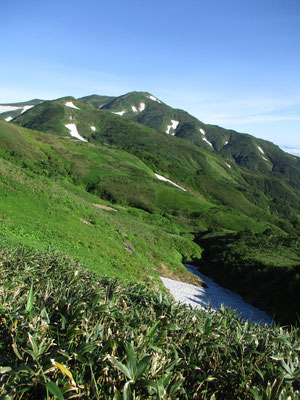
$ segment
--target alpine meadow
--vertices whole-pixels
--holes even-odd
[[[203,122],[187,112],[170,106],[150,92],[133,91],[121,96],[92,95],[78,98],[68,96],[54,100],[37,99],[0,105],[0,389],[0,400],[21,399],[111,399],[115,400],[220,399],[288,400],[300,398],[300,339],[299,335],[300,281],[300,158],[285,152],[272,142]],[[190,272],[183,264],[190,264],[225,288],[238,294],[248,303],[266,312],[274,323],[267,325],[246,320],[235,310],[222,306],[218,309],[192,307],[177,303],[162,283],[161,277],[203,288],[207,286],[205,280]]]

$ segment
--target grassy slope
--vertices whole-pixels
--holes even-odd
[[[259,217],[269,221],[270,212],[268,206],[270,199],[248,185],[244,177],[250,175],[250,179],[257,180],[257,173],[246,171],[233,165],[231,169],[226,165],[226,161],[217,155],[205,151],[185,140],[167,135],[163,135],[158,131],[144,127],[123,117],[113,115],[109,112],[97,111],[92,105],[75,102],[81,110],[74,110],[64,106],[66,98],[50,103],[45,103],[28,112],[15,120],[18,124],[48,132],[54,132],[61,135],[68,135],[68,130],[63,126],[70,121],[68,117],[72,116],[72,121],[77,124],[78,130],[81,135],[89,140],[96,141],[106,145],[120,147],[135,154],[154,171],[159,172],[201,194],[207,201],[233,208],[251,217]],[[291,189],[287,188],[280,180],[280,191],[277,190],[276,195],[280,192],[280,197],[285,197],[287,203],[297,210],[300,210],[300,202],[297,195],[290,196]],[[91,126],[96,126],[96,132],[92,132]],[[237,223],[232,229],[237,230]],[[161,105],[149,99],[153,103]]]
[[[0,131],[2,154],[0,165],[1,173],[0,216],[0,234],[7,239],[42,249],[51,248],[75,257],[102,275],[119,276],[123,279],[135,279],[151,284],[151,276],[155,281],[162,262],[168,266],[171,274],[180,278],[186,273],[181,264],[182,259],[200,255],[200,249],[191,241],[192,237],[186,227],[170,217],[150,213],[127,206],[114,206],[115,211],[105,210],[93,205],[108,203],[86,190],[93,182],[95,172],[108,179],[119,176],[121,180],[126,174],[122,170],[137,178],[141,175],[158,193],[165,189],[170,198],[178,189],[168,185],[162,185],[158,180],[153,178],[151,171],[136,158],[129,154],[111,149],[97,148],[93,145],[27,130],[0,122]],[[195,199],[200,206],[203,201]],[[4,144],[8,151],[3,149]]]
[[[143,168],[134,174],[131,165],[118,165],[114,172],[106,167],[95,165],[77,179],[88,191],[116,204],[135,207],[150,212],[151,218],[157,220],[163,218],[160,223],[164,226],[167,220],[175,222],[185,229],[186,233],[213,230],[215,235],[219,232],[250,230],[256,233],[261,233],[268,227],[283,237],[299,232],[299,193],[278,176],[274,176],[269,172],[253,171],[233,165],[229,168],[224,159],[215,153],[206,151],[184,139],[173,137],[143,126],[136,122],[104,111],[99,111],[89,104],[84,104],[70,98],[81,110],[74,110],[63,106],[67,98],[49,103],[45,103],[31,110],[16,121],[22,125],[33,126],[61,135],[68,135],[64,124],[69,122],[71,115],[81,135],[95,143],[101,143],[109,151],[119,152],[118,147],[127,150],[123,157],[128,157],[128,151],[142,160]],[[153,171],[160,173],[189,189],[187,194],[165,183],[155,182]],[[56,118],[53,112],[48,118],[42,119],[43,115],[50,112],[54,106],[63,117]],[[262,251],[263,270],[268,267],[269,259],[267,252]],[[291,265],[293,255],[286,251],[285,262],[287,266]],[[274,249],[274,257],[281,257],[281,249]],[[96,126],[96,132],[92,132],[90,126]],[[92,145],[80,145],[81,150]],[[262,288],[261,293],[264,298],[267,294]],[[254,139],[250,138],[251,144]]]

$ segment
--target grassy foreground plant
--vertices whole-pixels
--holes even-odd
[[[300,380],[299,357],[300,345],[298,328],[287,329],[245,323],[230,310],[222,309],[216,314],[191,310],[174,303],[170,298],[148,291],[144,286],[133,284],[124,285],[115,280],[95,276],[73,261],[61,255],[34,252],[21,248],[16,249],[2,248],[0,254],[0,399],[165,399],[299,399]]]

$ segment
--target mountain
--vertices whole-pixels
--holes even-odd
[[[211,128],[210,133],[206,132],[207,126],[203,124],[201,129],[205,134],[198,132],[202,139],[199,143],[176,136],[169,135],[157,129],[142,126],[135,118],[132,107],[141,110],[141,104],[145,104],[145,109],[139,112],[149,118],[157,110],[158,118],[153,120],[153,126],[163,119],[162,113],[173,112],[173,117],[183,115],[186,119],[194,120],[194,124],[200,124],[195,118],[180,110],[173,110],[149,94],[134,92],[115,99],[99,110],[89,102],[81,102],[70,97],[43,103],[16,118],[14,122],[23,126],[64,136],[72,134],[85,140],[121,148],[134,154],[153,169],[201,194],[208,201],[216,202],[234,208],[251,217],[264,213],[268,215],[288,217],[294,226],[300,209],[300,199],[298,190],[300,186],[300,160],[284,152],[271,143],[245,134],[240,134],[220,128]],[[131,121],[127,117],[115,114],[125,110],[125,102],[127,108],[133,117]],[[228,141],[226,149],[218,148],[217,143],[223,140],[226,133]],[[177,129],[182,129],[185,124],[182,119]],[[208,145],[206,137],[212,140],[213,146]],[[131,112],[127,104],[131,104]],[[65,106],[72,103],[73,107]]]
[[[14,103],[0,104],[0,118],[1,118],[5,119],[8,123],[10,121],[17,116],[25,112],[36,105],[41,103],[44,101],[39,99],[34,99],[24,102]]]
[[[56,222],[55,236],[63,239],[54,242],[56,247],[90,265],[92,259],[101,275],[107,268],[112,276],[147,281],[149,285],[158,284],[156,272],[183,277],[181,262],[188,260],[198,262],[199,267],[228,287],[233,287],[251,301],[265,309],[279,321],[287,323],[296,320],[298,302],[290,301],[299,289],[300,244],[298,237],[300,229],[299,159],[285,153],[272,143],[247,135],[203,123],[182,110],[173,109],[147,92],[135,92],[113,98],[94,95],[77,100],[71,96],[38,104],[8,123],[3,122],[1,132],[2,155],[6,163],[4,169],[7,179],[3,182],[8,194],[2,205],[3,215],[8,215],[4,204],[11,198],[11,215],[6,218],[15,222],[1,232],[24,242],[19,224],[27,213],[17,208],[15,189],[25,205],[39,204],[37,216],[45,215],[46,209],[39,208],[44,204],[53,208]],[[50,237],[27,221],[20,225],[30,226],[30,242],[37,246],[51,243]],[[21,182],[28,176],[35,180],[27,186],[34,188],[43,176],[41,200],[27,188],[24,193]],[[95,205],[100,203],[115,210],[105,217],[95,214]],[[64,200],[56,205],[57,197],[47,201],[47,185]],[[42,226],[51,224],[51,219],[43,218]],[[131,240],[120,234],[112,234],[113,230],[125,233]],[[80,227],[81,235],[75,235],[77,223]],[[10,181],[11,174],[19,178]],[[270,302],[270,292],[275,293]],[[211,254],[210,247],[217,250]],[[133,263],[127,253],[134,257]],[[104,239],[100,246],[99,237]]]
[[[214,125],[206,124],[184,111],[178,109],[174,109],[164,103],[149,93],[143,92],[132,92],[122,96],[114,98],[102,106],[101,109],[110,111],[136,121],[144,125],[161,131],[173,136],[180,137],[188,140],[200,147],[208,151],[215,152],[223,156],[231,164],[233,163],[237,165],[254,171],[269,172],[287,180],[290,185],[300,189],[299,171],[300,165],[300,159],[292,156],[283,151],[277,146],[265,140],[259,139],[247,134],[242,134],[235,131],[222,128]]]
[[[100,109],[101,108],[105,105],[109,103],[115,99],[115,97],[111,96],[102,96],[94,94],[95,95],[91,95],[79,98],[77,99],[83,102],[88,102],[94,105],[98,108]]]

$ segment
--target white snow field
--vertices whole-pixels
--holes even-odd
[[[121,116],[125,113],[126,113],[126,110],[123,110],[119,112],[111,112],[118,115],[122,115]]]
[[[140,112],[144,111],[146,106],[145,103],[140,103],[139,110]]]
[[[87,142],[88,141],[81,136],[79,134],[77,130],[77,128],[76,124],[67,124],[64,126],[68,129],[69,129],[71,136],[72,136],[82,141],[83,141]]]
[[[96,127],[94,126],[89,127],[91,128],[91,130],[95,132],[96,131]]]
[[[22,112],[23,113],[30,109],[31,108],[35,106],[32,105],[26,105],[28,106],[23,106],[22,109],[23,109]]]
[[[227,141],[225,141],[223,147],[227,145],[229,142]]]
[[[257,146],[257,147],[261,153],[265,154],[263,150],[260,146]]]
[[[187,190],[177,184],[166,178],[160,175],[155,173],[155,175],[159,180],[163,181],[168,182],[184,191],[185,191]]]
[[[230,168],[232,168],[230,164],[226,163],[226,165]]]
[[[199,130],[201,134],[205,135],[206,134],[204,129],[200,128]]]
[[[198,272],[196,267],[189,265],[185,265],[188,270],[199,277],[207,284],[208,288],[205,288],[177,281],[167,278],[160,277],[164,285],[169,291],[176,301],[185,304],[190,305],[194,308],[203,309],[214,312],[221,307],[222,303],[225,307],[234,309],[246,320],[257,323],[272,324],[272,319],[264,312],[254,307],[247,303],[237,294],[216,284],[213,280]]]
[[[204,136],[202,139],[202,140],[209,144],[212,148],[213,147],[212,143],[208,141]]]
[[[160,103],[162,102],[155,97],[151,95],[146,96],[150,99],[159,103]]]
[[[20,112],[23,113],[33,107],[34,107],[34,105],[18,106],[10,106],[0,105],[0,114],[6,112],[19,110],[23,110]]]
[[[75,109],[80,110],[80,108],[79,108],[72,103],[74,102],[68,101],[70,102],[67,102],[66,101],[65,106]]]
[[[171,120],[171,124],[167,126],[167,128],[166,133],[169,134],[170,134],[171,127],[174,131],[176,129],[179,123],[179,121],[173,120]],[[175,131],[172,135],[174,136],[175,135]]]
[[[9,117],[5,118],[5,121],[8,122],[12,120],[13,118],[11,116],[7,116]]]
[[[269,160],[264,157],[262,157],[264,160],[268,162]]]
[[[135,111],[137,114],[138,111],[136,107],[134,106],[131,107],[134,113]]]

